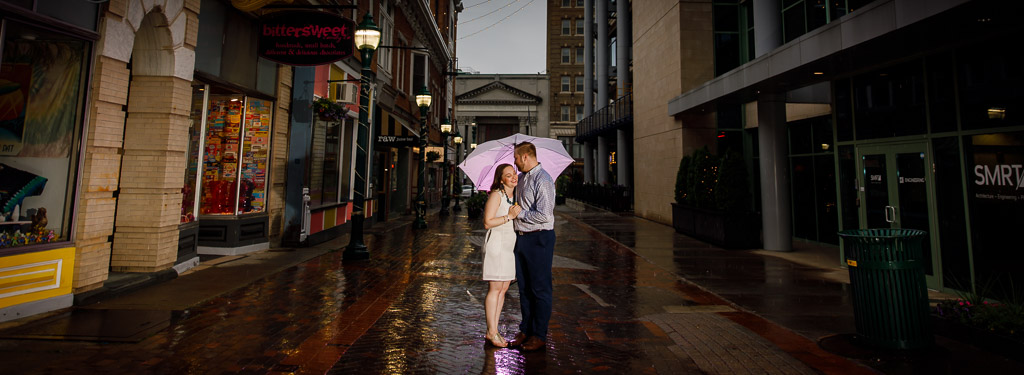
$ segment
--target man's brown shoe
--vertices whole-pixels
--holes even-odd
[[[522,344],[522,349],[526,351],[534,351],[545,348],[545,341],[535,336],[531,336],[526,342]]]
[[[520,331],[513,339],[513,340],[508,342],[508,347],[517,347],[523,345],[524,342],[527,341],[528,336]]]

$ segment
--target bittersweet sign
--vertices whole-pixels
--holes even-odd
[[[333,14],[313,11],[289,11],[269,14],[260,20],[258,34],[258,56],[283,64],[306,66],[327,64],[351,56],[354,49],[353,39],[356,26],[353,21]]]

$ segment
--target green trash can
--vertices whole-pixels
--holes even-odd
[[[857,334],[867,345],[889,349],[918,349],[932,346],[934,342],[929,315],[927,289],[921,257],[921,245],[926,232],[914,229],[887,229],[844,230],[838,233],[845,243],[845,255],[850,277]]]

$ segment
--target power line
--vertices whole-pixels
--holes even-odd
[[[464,22],[460,21],[460,26],[480,19],[494,13],[499,11],[521,0],[515,0],[507,4],[492,11]]]
[[[467,9],[475,7],[479,5],[482,5],[490,2],[494,0],[487,0],[473,5],[466,6],[462,9]]]
[[[530,0],[528,3],[518,9],[507,16],[488,26],[482,29],[459,38],[457,39],[460,40],[465,39],[480,33],[489,29],[506,20],[519,12],[527,7],[536,0]]]

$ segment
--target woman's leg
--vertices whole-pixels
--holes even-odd
[[[499,300],[502,298],[501,293],[501,286],[503,282],[499,281],[489,281],[489,289],[485,299],[486,333],[487,339],[492,339],[494,334],[498,332],[498,317],[500,314],[500,308]]]
[[[495,316],[495,320],[496,322],[500,321],[500,315],[503,308],[504,303],[506,294],[510,286],[511,281],[500,281],[500,290],[498,294],[497,309]]]

